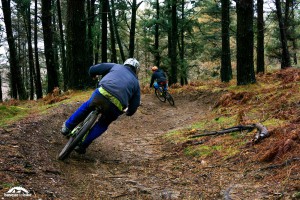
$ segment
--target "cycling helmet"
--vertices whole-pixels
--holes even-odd
[[[153,72],[158,70],[158,67],[157,66],[153,66],[151,69]]]
[[[134,68],[134,69],[137,73],[140,67],[140,65],[138,61],[134,58],[131,58],[127,59],[124,63],[124,65],[129,65]]]

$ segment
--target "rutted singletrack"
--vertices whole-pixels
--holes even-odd
[[[142,95],[142,104],[135,115],[131,117],[122,116],[109,127],[108,131],[95,141],[89,149],[86,155],[82,156],[74,154],[68,159],[66,163],[60,163],[60,168],[63,174],[67,174],[67,180],[71,183],[76,183],[77,193],[75,190],[74,198],[85,199],[106,198],[157,199],[167,197],[178,198],[187,193],[189,197],[193,191],[189,191],[184,187],[177,183],[176,179],[181,177],[172,175],[172,169],[177,158],[176,153],[167,150],[168,145],[164,144],[160,137],[171,130],[183,127],[201,117],[205,108],[206,111],[209,107],[204,108],[198,105],[199,101],[191,101],[184,99],[175,99],[176,107],[172,107],[167,103],[162,103],[152,94]],[[74,185],[71,185],[70,189],[74,190]]]
[[[194,158],[183,155],[182,148],[167,141],[163,137],[167,132],[186,127],[190,124],[204,119],[209,113],[210,109],[218,99],[220,94],[207,94],[203,92],[186,95],[174,94],[176,108],[161,102],[152,94],[142,94],[142,104],[135,115],[130,117],[122,116],[116,121],[112,123],[108,130],[90,146],[85,156],[72,153],[70,158],[63,162],[58,160],[57,156],[67,141],[60,133],[61,125],[76,109],[83,102],[71,103],[63,103],[57,107],[49,109],[47,114],[32,115],[26,119],[4,128],[0,129],[0,197],[5,200],[4,194],[13,187],[20,186],[28,190],[32,196],[27,199],[73,199],[77,200],[86,199],[192,199],[278,199],[280,195],[291,196],[300,182],[298,171],[293,169],[297,168],[298,161],[284,168],[265,170],[271,165],[247,159],[247,155],[254,155],[260,150],[255,147],[244,147],[243,153],[238,156],[223,158],[215,154],[206,159]],[[288,174],[287,179],[280,184],[272,179],[279,174]],[[290,194],[285,194],[281,191],[290,192]]]
[[[48,114],[33,115],[17,123],[0,130],[1,141],[0,145],[1,157],[0,179],[1,183],[0,196],[15,186],[21,186],[31,192],[31,199],[104,199],[119,198],[142,199],[177,198],[189,196],[193,192],[182,186],[180,180],[183,172],[173,174],[173,168],[181,168],[185,161],[178,157],[176,153],[171,150],[170,145],[165,143],[161,138],[166,132],[183,127],[203,116],[204,110],[209,110],[210,99],[207,104],[203,103],[203,99],[185,97],[174,96],[176,107],[172,107],[167,103],[160,102],[153,93],[142,95],[142,104],[135,115],[130,117],[122,116],[116,121],[112,123],[108,130],[90,146],[86,154],[82,156],[72,152],[71,157],[64,162],[57,160],[57,156],[67,141],[60,133],[61,125],[76,109],[82,102],[69,104],[63,103],[57,108],[49,109]]]

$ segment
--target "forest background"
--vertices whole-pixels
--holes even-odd
[[[244,0],[160,1],[88,0],[84,1],[36,0],[1,0],[2,19],[1,28],[1,77],[0,130],[0,196],[16,186],[23,186],[37,199],[97,199],[101,198],[161,199],[299,199],[300,195],[300,157],[300,111],[299,92],[300,71],[298,62],[299,44],[299,0],[256,0]],[[113,62],[122,63],[127,57],[136,57],[142,66],[139,76],[142,92],[142,103],[135,115],[129,118],[121,116],[83,157],[73,154],[67,162],[58,162],[57,155],[66,143],[60,133],[61,125],[80,103],[89,97],[96,84],[89,79],[87,71],[91,65],[101,62]],[[154,65],[161,67],[168,73],[170,84],[169,91],[175,99],[175,107],[158,101],[149,86],[150,68]],[[239,125],[247,126],[259,123],[266,127],[268,132],[257,140],[253,140],[257,135],[256,129],[250,132],[241,131],[215,136],[200,137],[199,134],[220,130]]]
[[[292,0],[282,1],[278,0],[236,1],[225,0],[183,1],[176,0],[158,1],[128,1],[124,0],[114,1],[103,0],[71,1],[22,0],[16,1],[2,0],[1,46],[3,50],[1,54],[1,82],[0,100],[15,99],[38,99],[51,92],[57,87],[64,91],[71,89],[84,89],[95,87],[95,83],[90,80],[87,73],[88,68],[92,65],[101,62],[110,62],[123,63],[127,57],[136,57],[142,65],[140,80],[143,85],[149,81],[150,67],[156,65],[164,69],[169,77],[170,85],[185,85],[192,81],[214,78],[226,83],[236,77],[237,85],[244,85],[256,82],[255,74],[268,72],[293,66],[297,68],[299,45],[299,2]]]

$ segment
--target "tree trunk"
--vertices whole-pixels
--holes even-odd
[[[280,3],[280,0],[275,0],[276,10],[278,20],[279,24],[280,33],[280,37],[282,49],[282,56],[281,65],[281,69],[285,69],[286,68],[291,67],[290,57],[288,48],[287,44],[286,27],[284,23],[284,21],[282,15],[282,11]]]
[[[88,18],[87,23],[88,21],[87,34],[87,65],[89,66],[93,65],[94,58],[93,57],[94,54],[93,49],[93,28],[94,24],[95,8],[95,0],[87,0],[87,6]]]
[[[265,69],[264,64],[265,66],[264,59],[264,29],[263,4],[264,4],[263,0],[257,0],[257,73],[264,73],[265,71]]]
[[[2,2],[2,6],[4,18],[5,27],[6,31],[7,39],[9,47],[9,51],[10,73],[11,89],[12,97],[16,99],[24,100],[27,99],[27,96],[22,78],[20,67],[18,63],[17,54],[17,52],[15,46],[15,41],[13,35],[12,24],[11,19],[11,15],[10,0],[1,0]]]
[[[160,65],[160,59],[159,42],[159,22],[160,18],[159,13],[160,11],[159,0],[156,0],[156,17],[155,30],[155,34],[154,49],[155,53],[154,58],[154,62],[155,64],[159,69]]]
[[[53,33],[52,29],[53,29],[51,21],[52,17],[51,13],[52,13],[51,1],[47,0],[42,0],[42,24],[43,28],[44,44],[45,55],[47,72],[48,84],[47,93],[51,93],[54,89],[55,87],[59,87],[58,80],[58,73],[56,69],[55,63],[53,41]]]
[[[34,98],[34,78],[36,75],[35,76],[34,65],[34,59],[33,54],[32,41],[31,24],[30,7],[30,3],[27,4],[25,14],[26,23],[27,27],[26,28],[27,41],[28,47],[28,59],[29,63],[30,79],[30,99],[33,100]]]
[[[167,27],[168,41],[167,43],[168,47],[167,52],[168,50],[168,63],[167,61],[168,66],[167,75],[172,69],[171,70],[172,66],[171,64],[172,56],[172,13],[171,4],[171,0],[166,0],[167,20]],[[170,78],[169,82],[170,84],[171,79]]]
[[[172,47],[171,48],[171,70],[170,85],[177,83],[177,48],[178,33],[177,14],[177,0],[173,0],[172,2],[171,9],[171,14],[172,24],[171,31],[172,29],[171,43]]]
[[[115,34],[114,30],[115,30],[112,18],[111,10],[109,6],[108,18],[109,20],[110,35],[112,36],[110,36],[111,40],[111,62],[117,63],[118,62],[117,59],[116,42],[115,39]]]
[[[291,44],[292,51],[292,55],[294,64],[297,64],[297,58],[296,54],[297,50],[296,34],[295,27],[296,22],[295,21],[295,17],[294,4],[295,4],[294,0],[286,0],[285,7],[285,17],[284,22],[286,29],[286,36],[288,41],[291,41],[292,45]],[[290,59],[291,61],[291,58]]]
[[[229,32],[230,18],[230,9],[229,11],[230,5],[230,0],[222,0],[222,47],[221,67],[221,81],[224,82],[229,82],[232,78],[232,70],[231,61],[230,42],[230,36]]]
[[[96,48],[95,52],[94,63],[97,64],[99,59],[99,55],[100,43],[100,39],[101,35],[100,37],[101,34],[99,30],[96,37],[96,45],[95,43]]]
[[[57,79],[59,82],[60,76],[61,74],[59,73],[60,67],[59,60],[59,56],[58,49],[60,49],[59,34],[58,35],[59,31],[56,29],[59,29],[58,24],[56,22],[56,15],[52,13],[52,24],[53,30],[52,28],[53,36],[53,42],[52,46],[53,48],[54,62],[55,70],[57,73]],[[51,6],[54,12],[54,8],[55,0],[51,0]]]
[[[39,61],[38,46],[38,37],[37,30],[38,22],[37,17],[38,19],[37,11],[38,7],[37,6],[37,0],[35,0],[35,8],[34,25],[34,42],[35,50],[34,48],[35,60],[35,84],[37,99],[39,99],[43,97],[42,86],[41,81],[41,77]]]
[[[68,0],[67,3],[68,4],[67,9],[67,66],[70,75],[69,82],[69,87],[72,89],[85,89],[87,80],[89,79],[88,74],[88,70],[90,66],[87,65],[85,57],[86,53],[85,43],[86,39],[86,29],[85,6],[85,0],[76,1],[72,0]]]
[[[185,44],[184,43],[184,26],[183,24],[181,25],[180,38],[180,43],[178,40],[178,46],[180,58],[180,83],[181,85],[185,85],[188,84],[187,77],[187,65],[184,59]],[[184,9],[185,1],[183,0],[181,2],[181,14],[182,14],[181,18],[182,22],[183,23],[185,19],[184,12],[185,12]]]
[[[124,63],[126,59],[125,56],[123,49],[123,47],[120,37],[118,29],[118,25],[116,19],[115,13],[116,13],[114,4],[114,0],[111,0],[111,1],[112,17],[115,30],[116,39],[118,44],[121,57],[121,58]]]
[[[64,91],[68,90],[67,89],[68,83],[68,78],[69,76],[67,72],[66,63],[65,43],[65,42],[63,30],[62,20],[61,11],[61,5],[60,0],[57,0],[57,6],[58,22],[59,26],[60,44],[61,55],[62,65],[63,83],[64,83],[63,86]]]
[[[3,96],[2,85],[2,81],[1,72],[0,75],[0,102],[3,102]]]
[[[297,51],[298,47],[297,42],[297,37],[295,36],[296,34],[295,35],[296,31],[296,26],[294,22],[291,28],[292,28],[292,36],[293,34],[292,39],[293,55],[293,60],[295,65],[297,65],[298,61],[297,60]],[[293,21],[295,21],[295,11],[294,7],[296,2],[295,1],[297,0],[292,0],[292,16],[291,16]]]
[[[129,58],[133,58],[134,57],[135,43],[135,38],[136,22],[136,13],[139,6],[142,2],[141,3],[137,5],[136,2],[136,0],[133,0],[132,6],[131,23],[130,31],[129,48]]]
[[[256,82],[254,69],[253,56],[254,39],[253,30],[253,13],[254,15],[253,6],[253,0],[238,0],[236,5],[237,9],[237,66],[237,85],[245,85]]]
[[[102,3],[102,26],[101,33],[102,37],[101,42],[101,50],[102,62],[107,62],[107,42],[108,38],[107,35],[108,33],[107,28],[108,28],[107,24],[108,24],[107,20],[108,6],[108,0],[103,0]]]

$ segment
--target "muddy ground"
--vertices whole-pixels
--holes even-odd
[[[300,185],[299,160],[292,160],[288,163],[279,164],[258,161],[248,157],[254,157],[259,150],[257,147],[245,146],[242,156],[225,159],[216,156],[206,160],[198,159],[185,156],[177,147],[163,139],[163,135],[169,131],[182,128],[204,117],[215,103],[219,97],[206,94],[183,97],[179,95],[174,96],[176,107],[158,101],[153,94],[143,94],[141,107],[133,117],[122,116],[110,126],[108,131],[95,141],[90,147],[85,155],[72,154],[70,158],[63,162],[57,160],[57,155],[67,141],[60,134],[60,128],[63,122],[82,103],[62,104],[57,108],[49,109],[49,114],[32,116],[13,125],[0,130],[0,199],[18,199],[14,197],[5,197],[4,194],[12,187],[21,186],[31,193],[31,197],[22,197],[22,199],[141,199],[259,199],[295,199],[299,198]]]

